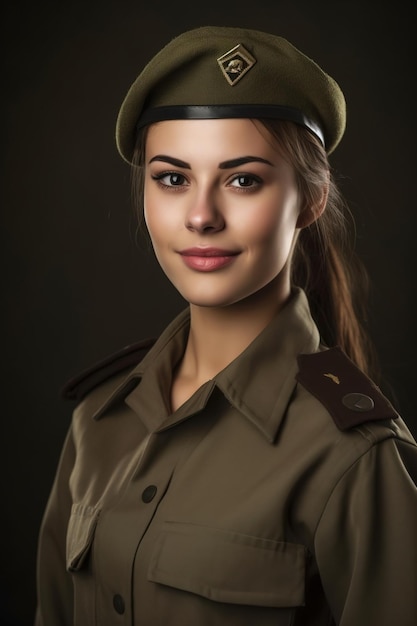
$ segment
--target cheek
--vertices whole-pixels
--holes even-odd
[[[172,234],[178,231],[182,224],[182,206],[184,201],[181,193],[174,193],[168,194],[158,189],[151,183],[148,188],[145,183],[144,196],[144,220],[151,238],[155,242],[169,239]]]
[[[169,211],[164,211],[160,203],[155,199],[154,194],[144,194],[144,219],[148,232],[153,243],[157,245],[163,236],[163,234],[170,231]]]
[[[299,212],[296,199],[291,199],[282,206],[277,207],[277,203],[271,203],[267,211],[263,210],[255,214],[253,219],[247,225],[247,232],[251,234],[251,239],[255,245],[266,246],[271,245],[273,246],[286,247],[291,244],[296,230],[296,226]]]

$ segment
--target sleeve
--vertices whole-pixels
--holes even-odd
[[[35,619],[35,626],[73,626],[73,592],[71,575],[66,571],[66,536],[72,501],[69,486],[69,480],[75,458],[72,432],[70,428],[65,440],[57,470],[42,521],[39,535],[37,557],[37,605]]]
[[[317,529],[315,541],[316,555],[324,589],[338,626],[416,626],[417,619],[417,447],[411,443],[388,439],[375,445],[346,472],[331,494]]]

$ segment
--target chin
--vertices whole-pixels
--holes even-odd
[[[199,293],[195,291],[193,293],[189,290],[181,290],[176,287],[180,294],[190,305],[207,308],[224,307],[233,304],[236,300],[229,294],[211,293],[207,290]]]
[[[203,308],[225,308],[241,302],[251,297],[252,294],[243,293],[221,293],[217,292],[211,294],[206,291],[205,293],[191,293],[185,290],[182,292],[180,291],[181,296],[191,305]]]

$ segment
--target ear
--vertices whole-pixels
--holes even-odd
[[[306,228],[316,221],[321,215],[325,209],[327,202],[329,191],[329,184],[325,184],[322,189],[322,193],[320,198],[316,204],[312,205],[307,205],[306,202],[301,209],[297,220],[296,227],[300,229]]]

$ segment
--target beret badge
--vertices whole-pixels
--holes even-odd
[[[217,59],[220,68],[229,85],[233,86],[242,79],[245,74],[255,65],[256,60],[246,49],[243,45],[239,44],[230,50]]]

